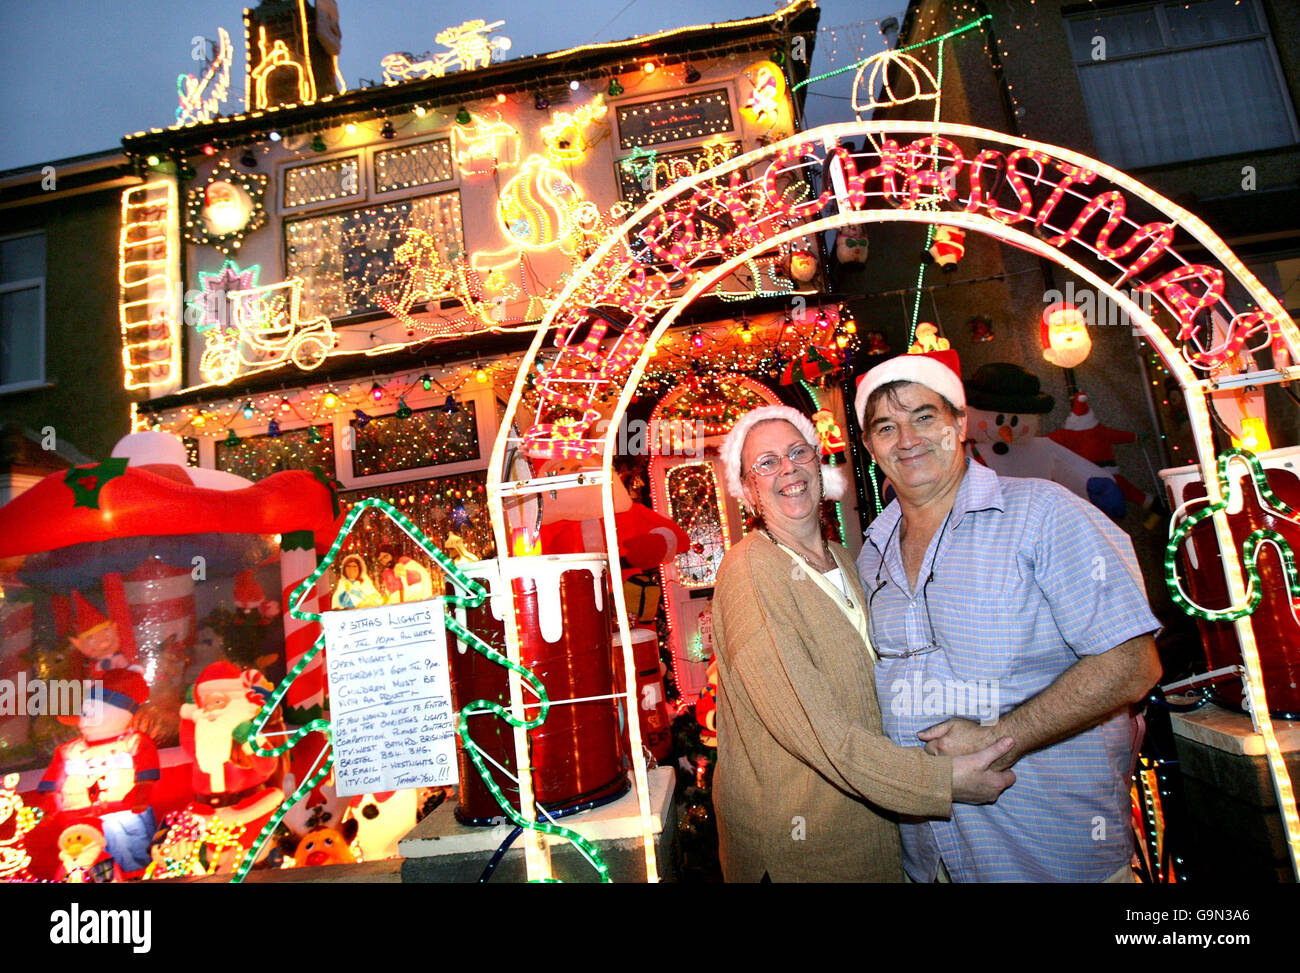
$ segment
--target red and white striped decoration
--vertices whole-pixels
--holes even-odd
[[[0,679],[15,680],[19,672],[28,668],[21,655],[32,647],[33,635],[34,604],[29,601],[6,600],[0,603]],[[14,714],[0,719],[0,745],[11,747],[26,744],[29,730],[30,716]]]

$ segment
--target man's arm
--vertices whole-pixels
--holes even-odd
[[[1141,700],[1160,676],[1162,669],[1152,636],[1144,634],[1097,655],[1086,656],[1057,678],[1052,684],[989,727],[954,717],[919,733],[928,753],[955,756],[977,752],[1001,737],[1013,737],[1015,742],[1011,751],[992,765],[995,770],[1011,767],[1021,756],[1068,738],[1095,726],[1116,710]]]

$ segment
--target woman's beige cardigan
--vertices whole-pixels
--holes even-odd
[[[759,881],[766,872],[773,881],[903,881],[896,813],[945,818],[951,811],[952,759],[927,756],[921,749],[897,747],[883,736],[871,661],[860,634],[848,617],[788,554],[754,530],[726,555],[719,571],[712,611],[719,684],[717,712],[719,757],[714,779],[714,802],[718,820],[723,871],[727,881]],[[855,568],[844,547],[830,545],[858,605],[865,604]]]

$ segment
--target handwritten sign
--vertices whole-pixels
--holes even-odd
[[[325,634],[334,740],[336,793],[342,796],[457,783],[454,728],[442,598],[429,601],[323,613],[322,624]]]

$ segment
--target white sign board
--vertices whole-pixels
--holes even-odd
[[[427,601],[323,613],[322,624],[325,633],[337,795],[346,796],[416,787],[456,784],[458,778],[454,734],[454,720],[443,614],[444,598]]]

